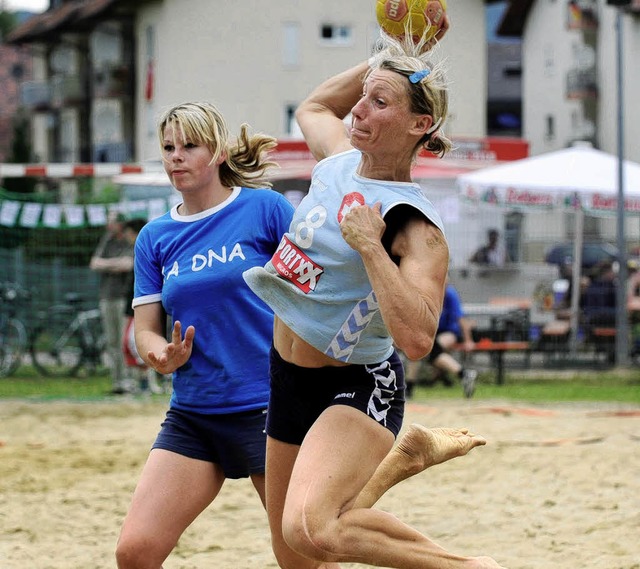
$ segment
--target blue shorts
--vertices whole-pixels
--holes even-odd
[[[267,419],[267,434],[274,439],[291,444],[300,445],[309,429],[324,410],[333,405],[346,405],[358,409],[385,427],[397,436],[402,426],[405,400],[405,387],[404,372],[400,358],[395,351],[388,360],[375,364],[338,367],[305,368],[284,361],[272,346],[270,356],[271,391]]]
[[[152,448],[168,450],[187,457],[217,464],[221,466],[226,477],[232,479],[245,478],[252,474],[263,474],[265,470],[266,441],[265,426],[266,409],[258,409],[239,413],[219,414],[199,414],[170,408]]]

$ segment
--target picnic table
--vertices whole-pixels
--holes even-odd
[[[527,341],[513,340],[495,341],[489,338],[482,338],[475,343],[471,352],[482,352],[490,354],[492,362],[495,362],[496,380],[496,384],[501,385],[504,383],[504,355],[508,352],[523,352],[528,353],[531,344]],[[457,343],[451,349],[455,351],[465,351],[465,343]]]

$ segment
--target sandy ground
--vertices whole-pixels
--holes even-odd
[[[467,456],[437,467],[398,485],[378,505],[421,530],[446,548],[465,555],[491,555],[509,569],[545,568],[640,569],[640,407],[572,404],[531,408],[503,403],[434,401],[426,405],[410,404],[406,424],[417,422],[430,426],[466,426],[486,436],[490,443]],[[150,444],[164,415],[166,402],[129,401],[97,403],[44,403],[0,402],[0,569],[86,569],[115,567],[113,552],[119,528]],[[219,569],[277,568],[269,547],[266,517],[248,481],[229,481],[214,504],[190,527],[165,565],[166,569],[214,568]]]

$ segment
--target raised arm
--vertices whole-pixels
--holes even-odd
[[[311,93],[300,105],[296,111],[296,118],[311,152],[317,160],[347,150],[351,147],[348,132],[343,121],[358,101],[362,93],[364,76],[368,69],[368,64],[364,62],[327,80],[314,89]]]

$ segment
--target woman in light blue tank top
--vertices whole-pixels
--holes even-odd
[[[271,392],[267,420],[267,505],[274,552],[282,569],[335,569],[341,561],[389,567],[500,569],[490,557],[469,558],[449,553],[390,514],[370,508],[385,490],[412,473],[464,454],[486,440],[465,430],[412,427],[398,444],[399,450],[391,450],[403,420],[404,376],[394,345],[412,359],[423,358],[432,349],[443,299],[449,255],[440,217],[411,176],[411,166],[422,149],[442,157],[452,146],[441,129],[448,113],[447,90],[442,68],[430,62],[429,44],[382,37],[383,46],[369,62],[360,64],[320,84],[297,109],[296,117],[311,151],[319,161],[313,172],[309,192],[299,205],[290,226],[270,262],[243,273],[247,284],[275,311],[274,342],[271,357]],[[343,120],[351,112],[351,125],[347,132]]]

